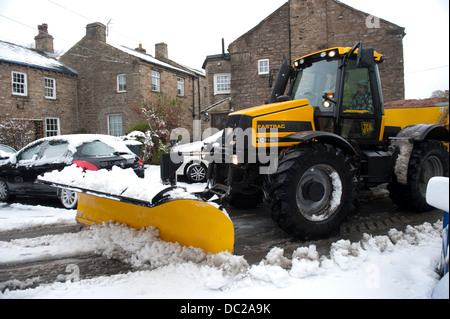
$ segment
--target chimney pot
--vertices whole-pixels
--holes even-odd
[[[146,51],[142,46],[142,43],[139,43],[139,45],[136,49],[135,47],[135,51],[142,53],[144,53],[145,55]]]

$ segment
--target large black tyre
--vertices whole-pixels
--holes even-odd
[[[397,205],[406,210],[416,212],[424,212],[433,208],[426,202],[426,190],[428,182],[433,176],[449,176],[449,155],[446,147],[440,141],[428,140],[430,141],[417,142],[412,150],[408,166],[407,181],[406,185],[399,183],[396,177],[388,184],[387,188],[389,192],[391,200]]]
[[[289,151],[279,162],[278,168],[276,173],[266,178],[264,188],[264,201],[275,223],[290,235],[304,239],[324,238],[341,225],[347,215],[355,209],[357,190],[357,170],[351,157],[342,150],[329,144],[313,143],[302,145]]]

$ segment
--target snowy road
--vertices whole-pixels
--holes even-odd
[[[244,211],[228,209],[236,229],[236,243],[234,255],[224,254],[212,256],[194,249],[187,249],[160,241],[151,230],[140,232],[121,226],[110,225],[105,227],[79,230],[74,220],[75,212],[47,206],[36,206],[36,202],[24,201],[12,204],[0,203],[0,298],[202,298],[429,298],[432,289],[439,278],[435,272],[440,252],[440,232],[442,213],[436,210],[425,214],[414,214],[398,210],[387,197],[385,191],[381,189],[365,196],[357,213],[341,227],[341,231],[324,240],[304,242],[294,240],[275,226],[262,208]],[[327,290],[314,288],[327,285]]]

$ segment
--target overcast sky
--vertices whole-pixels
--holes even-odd
[[[221,39],[225,38],[226,47],[237,38],[255,26],[262,20],[284,4],[286,0],[157,0],[124,0],[0,0],[0,39],[27,46],[34,45],[34,38],[37,34],[37,25],[44,23],[49,24],[49,32],[54,38],[55,51],[66,51],[84,36],[86,23],[101,22],[109,26],[108,41],[134,48],[141,43],[148,53],[154,55],[154,43],[163,42],[168,43],[170,59],[200,70],[206,56],[221,53]],[[425,2],[417,0],[343,0],[343,2],[355,8],[406,28],[406,35],[404,39],[405,76],[406,98],[428,98],[434,90],[445,90],[449,88],[449,0],[429,0]]]

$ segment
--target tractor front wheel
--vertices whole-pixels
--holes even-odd
[[[357,171],[351,157],[338,148],[328,144],[315,143],[300,146],[286,153],[279,163],[277,172],[267,177],[264,187],[265,193],[264,199],[274,221],[278,226],[293,236],[308,239],[325,237],[340,226],[344,219],[354,208],[356,201],[357,180],[356,175]]]

